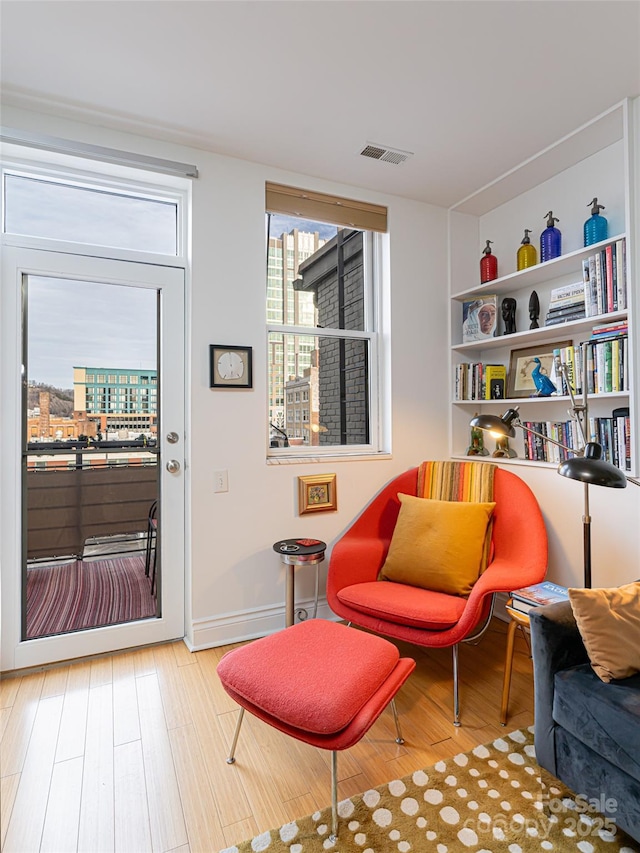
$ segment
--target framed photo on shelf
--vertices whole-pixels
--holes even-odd
[[[226,345],[210,345],[210,388],[252,388],[252,347],[248,346]]]
[[[299,492],[299,515],[316,512],[337,511],[336,474],[319,474],[321,475],[298,476]]]
[[[574,341],[569,340],[552,343],[546,343],[514,350],[510,354],[510,363],[508,377],[507,398],[519,398],[537,396],[537,388],[532,373],[537,366],[536,358],[540,360],[540,370],[541,374],[553,380],[555,373],[553,358],[554,350],[571,346]]]

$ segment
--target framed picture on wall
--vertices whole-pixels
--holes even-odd
[[[553,343],[545,343],[511,351],[507,394],[507,398],[523,398],[537,395],[537,388],[533,373],[537,369],[539,373],[555,382],[554,355],[554,350],[565,348],[571,346],[573,342],[569,340]]]
[[[299,489],[299,515],[310,513],[337,510],[336,474],[320,474],[322,475],[302,476],[298,477]]]
[[[226,345],[210,345],[210,388],[252,388],[252,347],[248,346]]]

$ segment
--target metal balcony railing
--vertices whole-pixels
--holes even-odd
[[[157,450],[141,441],[127,442],[95,442],[88,444],[69,442],[30,443],[24,455],[23,475],[26,499],[26,554],[28,560],[47,560],[65,557],[82,558],[87,540],[134,534],[146,535],[148,514],[152,502],[158,498],[158,479]]]

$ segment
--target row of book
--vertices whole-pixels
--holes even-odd
[[[473,363],[460,363],[455,365],[454,376],[454,400],[499,400],[506,398],[506,377],[507,373],[505,365],[486,364],[479,362]]]
[[[579,319],[593,317],[627,309],[626,254],[626,241],[622,237],[582,261],[582,281],[556,288],[551,291],[549,304],[545,320],[545,326],[560,324]]]
[[[578,426],[574,419],[562,422],[540,421],[523,421],[523,426],[535,431],[538,435],[525,431],[524,436],[525,460],[550,462],[558,464],[573,454],[544,439],[549,438],[559,442],[569,448],[577,450],[583,446]],[[624,471],[631,471],[631,433],[629,409],[624,407],[613,410],[612,417],[589,417],[587,440],[599,442],[603,449],[603,458]]]
[[[577,394],[583,394],[583,383],[586,379],[588,394],[623,392],[629,390],[628,326],[626,321],[621,321],[615,325],[595,327],[591,338],[585,342],[584,353],[582,346],[570,345],[554,348],[554,368],[551,377],[560,394],[565,395],[569,393],[568,385]],[[556,368],[556,357],[566,368],[566,374]],[[583,365],[583,356],[586,361]]]
[[[509,606],[514,610],[523,613],[528,613],[532,607],[541,606],[558,602],[568,600],[568,591],[566,587],[547,581],[514,590],[510,594],[511,602]]]
[[[582,269],[585,298],[585,306],[586,316],[590,317],[627,309],[626,254],[626,240],[622,238],[605,247],[582,261]]]

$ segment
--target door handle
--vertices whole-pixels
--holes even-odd
[[[167,471],[171,473],[175,473],[179,472],[180,468],[180,464],[177,460],[173,459],[167,462],[166,467]]]

